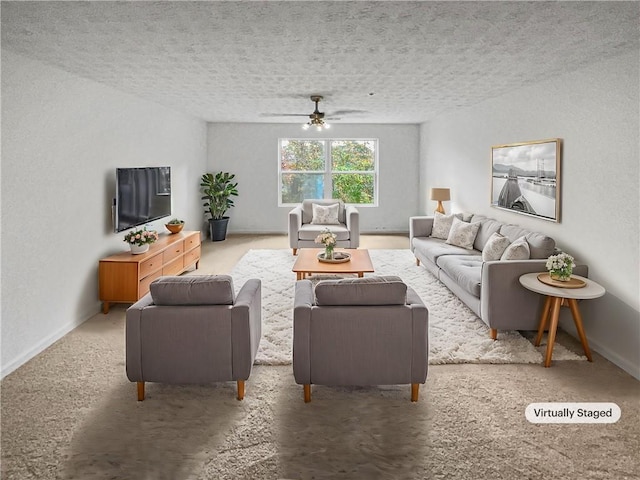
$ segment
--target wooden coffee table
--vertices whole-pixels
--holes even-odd
[[[373,266],[367,249],[336,249],[336,251],[343,251],[351,254],[351,259],[343,263],[330,263],[320,262],[317,258],[317,254],[324,251],[324,249],[307,248],[303,248],[298,250],[297,258],[292,269],[297,275],[297,280],[301,280],[313,273],[326,274],[356,274],[361,278],[366,273],[374,272]]]

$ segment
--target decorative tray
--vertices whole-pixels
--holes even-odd
[[[351,253],[341,252],[333,252],[333,258],[329,259],[325,258],[325,252],[321,252],[317,254],[318,261],[326,263],[344,263],[350,261],[351,257]]]
[[[571,289],[582,288],[586,286],[586,282],[580,279],[572,277],[569,281],[560,281],[552,279],[551,278],[549,273],[540,273],[537,277],[539,281],[545,284],[556,287],[561,288],[567,288]]]

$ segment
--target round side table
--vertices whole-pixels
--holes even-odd
[[[545,329],[548,325],[548,336],[547,347],[544,362],[544,367],[550,367],[561,305],[568,305],[571,311],[575,326],[587,359],[593,361],[584,330],[581,315],[578,307],[577,300],[584,300],[597,298],[605,295],[605,290],[602,286],[587,278],[572,274],[572,278],[584,281],[586,285],[581,288],[564,288],[552,286],[544,283],[537,278],[540,273],[529,273],[519,277],[520,283],[529,290],[546,296],[537,334],[534,345],[539,346]]]

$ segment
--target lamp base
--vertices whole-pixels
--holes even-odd
[[[442,201],[438,201],[436,209],[434,212],[434,213],[437,212],[443,214],[445,214],[445,210],[443,206]]]

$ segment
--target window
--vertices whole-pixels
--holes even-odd
[[[280,205],[297,204],[305,199],[316,198],[339,198],[348,204],[377,206],[377,140],[369,139],[314,140],[296,139],[281,139],[279,143],[279,155]]]

